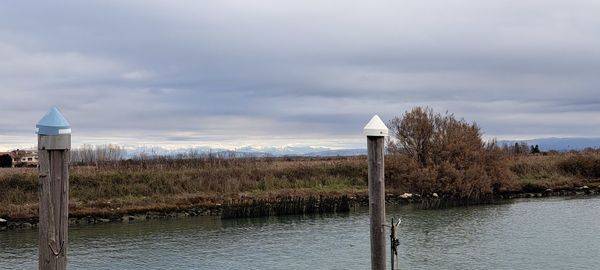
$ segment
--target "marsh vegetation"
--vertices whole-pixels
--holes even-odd
[[[105,151],[88,148],[75,153],[79,160],[72,164],[70,183],[70,213],[74,215],[107,214],[177,209],[201,206],[212,206],[224,204],[248,205],[254,202],[287,201],[366,196],[367,186],[367,165],[365,156],[345,157],[241,157],[234,154],[222,155],[193,153],[177,156],[143,156],[124,160],[120,149],[114,147]],[[427,108],[417,108],[388,123],[394,136],[388,143],[385,173],[387,194],[413,193],[428,196],[434,193],[440,197],[470,200],[483,199],[495,194],[522,192],[539,192],[549,189],[566,189],[585,186],[597,187],[600,182],[600,151],[592,149],[576,152],[541,152],[529,151],[530,147],[521,145],[499,146],[494,142],[484,142],[477,124],[456,119],[452,114],[438,114]],[[38,187],[37,168],[6,168],[0,170],[0,217],[17,218],[35,217],[37,213]]]

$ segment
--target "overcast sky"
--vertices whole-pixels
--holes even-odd
[[[0,5],[0,149],[35,145],[35,124],[51,106],[57,105],[72,124],[75,143],[110,143],[176,146],[201,145],[219,147],[303,145],[339,148],[364,147],[363,126],[377,112],[385,121],[415,106],[428,105],[441,112],[448,110],[465,119],[479,123],[487,138],[514,139],[556,136],[600,137],[600,1],[507,0],[495,1],[406,0],[398,1],[285,1],[108,1],[6,1]]]

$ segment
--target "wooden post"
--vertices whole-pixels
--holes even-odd
[[[69,124],[56,108],[52,108],[37,124],[39,168],[39,270],[66,270],[67,266],[68,234],[69,174],[69,164],[70,158],[69,151],[71,147],[71,132]]]
[[[370,221],[371,257],[371,270],[384,270],[386,267],[385,205],[384,159],[384,139],[388,133],[388,129],[376,114],[364,128],[364,133],[367,137],[368,159],[368,179],[369,199]]]

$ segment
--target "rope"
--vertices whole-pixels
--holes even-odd
[[[54,237],[56,238],[58,235],[58,239],[61,239],[62,233],[61,233],[63,226],[64,201],[61,195],[62,191],[59,195],[60,204],[59,215],[59,226],[57,230],[55,227],[55,233]],[[48,246],[55,258],[55,266],[58,270],[58,261],[59,263],[58,257],[64,252],[64,248],[65,240],[63,239],[60,243],[58,251],[53,247],[51,243],[48,243]],[[48,180],[49,184],[50,191],[48,196],[51,207],[53,199],[51,195],[53,190],[55,186],[52,182]],[[48,220],[53,219],[54,213],[54,207],[52,207],[52,211],[48,211],[48,216],[49,214]],[[63,179],[62,174],[59,182],[61,189],[64,183],[65,179]],[[50,164],[52,164],[52,156],[49,151],[48,155],[50,160]],[[50,175],[52,175],[52,166],[50,165],[50,171],[51,169]],[[64,171],[64,163],[62,168]]]
[[[61,241],[60,248],[58,252],[56,252],[50,243],[48,245],[51,251],[55,257],[57,257],[62,253],[64,245],[64,241],[65,240]]]
[[[397,237],[397,229],[401,222],[401,219],[398,219],[398,223],[394,224],[394,219],[392,219],[391,231],[390,235],[390,239],[392,262],[391,266],[392,270],[397,269],[399,269],[398,251],[398,247],[400,243],[399,239]]]

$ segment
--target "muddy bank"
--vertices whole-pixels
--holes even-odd
[[[93,224],[113,222],[138,222],[146,220],[188,217],[195,216],[208,216],[212,215],[217,216],[222,212],[220,207],[202,208],[194,207],[194,208],[169,211],[141,211],[136,213],[116,214],[106,215],[108,214],[101,213],[97,215],[88,215],[84,216],[72,215],[69,216],[69,226],[73,226]],[[37,228],[38,222],[38,217],[33,217],[31,218],[9,220],[5,219],[4,220],[0,219],[0,231],[5,230],[24,229]]]
[[[386,204],[411,204],[420,209],[434,209],[484,204],[499,203],[505,202],[511,199],[530,198],[555,197],[562,196],[577,196],[600,195],[600,186],[595,186],[591,187],[585,186],[580,187],[556,189],[534,190],[532,192],[518,191],[510,191],[497,194],[489,194],[481,197],[468,199],[439,195],[435,193],[427,195],[405,193],[400,195],[396,194],[386,194]]]
[[[296,196],[254,200],[246,198],[242,198],[208,206],[196,206],[184,208],[137,210],[124,213],[110,213],[102,212],[83,215],[74,214],[69,217],[69,226],[74,226],[113,222],[140,222],[145,220],[177,218],[200,216],[219,216],[223,218],[243,218],[288,215],[330,213],[351,211],[357,207],[368,207],[368,197],[366,193],[356,193],[351,195],[317,196]],[[413,205],[417,208],[424,209],[430,209],[502,202],[512,199],[523,198],[536,198],[558,196],[581,196],[600,195],[600,187],[593,187],[584,186],[574,188],[537,190],[533,192],[506,192],[468,200],[454,198],[436,194],[429,194],[425,195],[405,193],[401,194],[391,193],[386,193],[386,205]],[[37,229],[38,217],[15,219],[5,218],[0,218],[0,231],[19,229]]]
[[[335,197],[302,197],[298,198],[290,197],[274,201],[266,200],[262,200],[243,203],[231,203],[224,206],[222,210],[221,217],[226,219],[231,218],[242,218],[270,216],[289,215],[344,212],[349,212],[351,208],[357,201],[357,197],[344,196]]]

